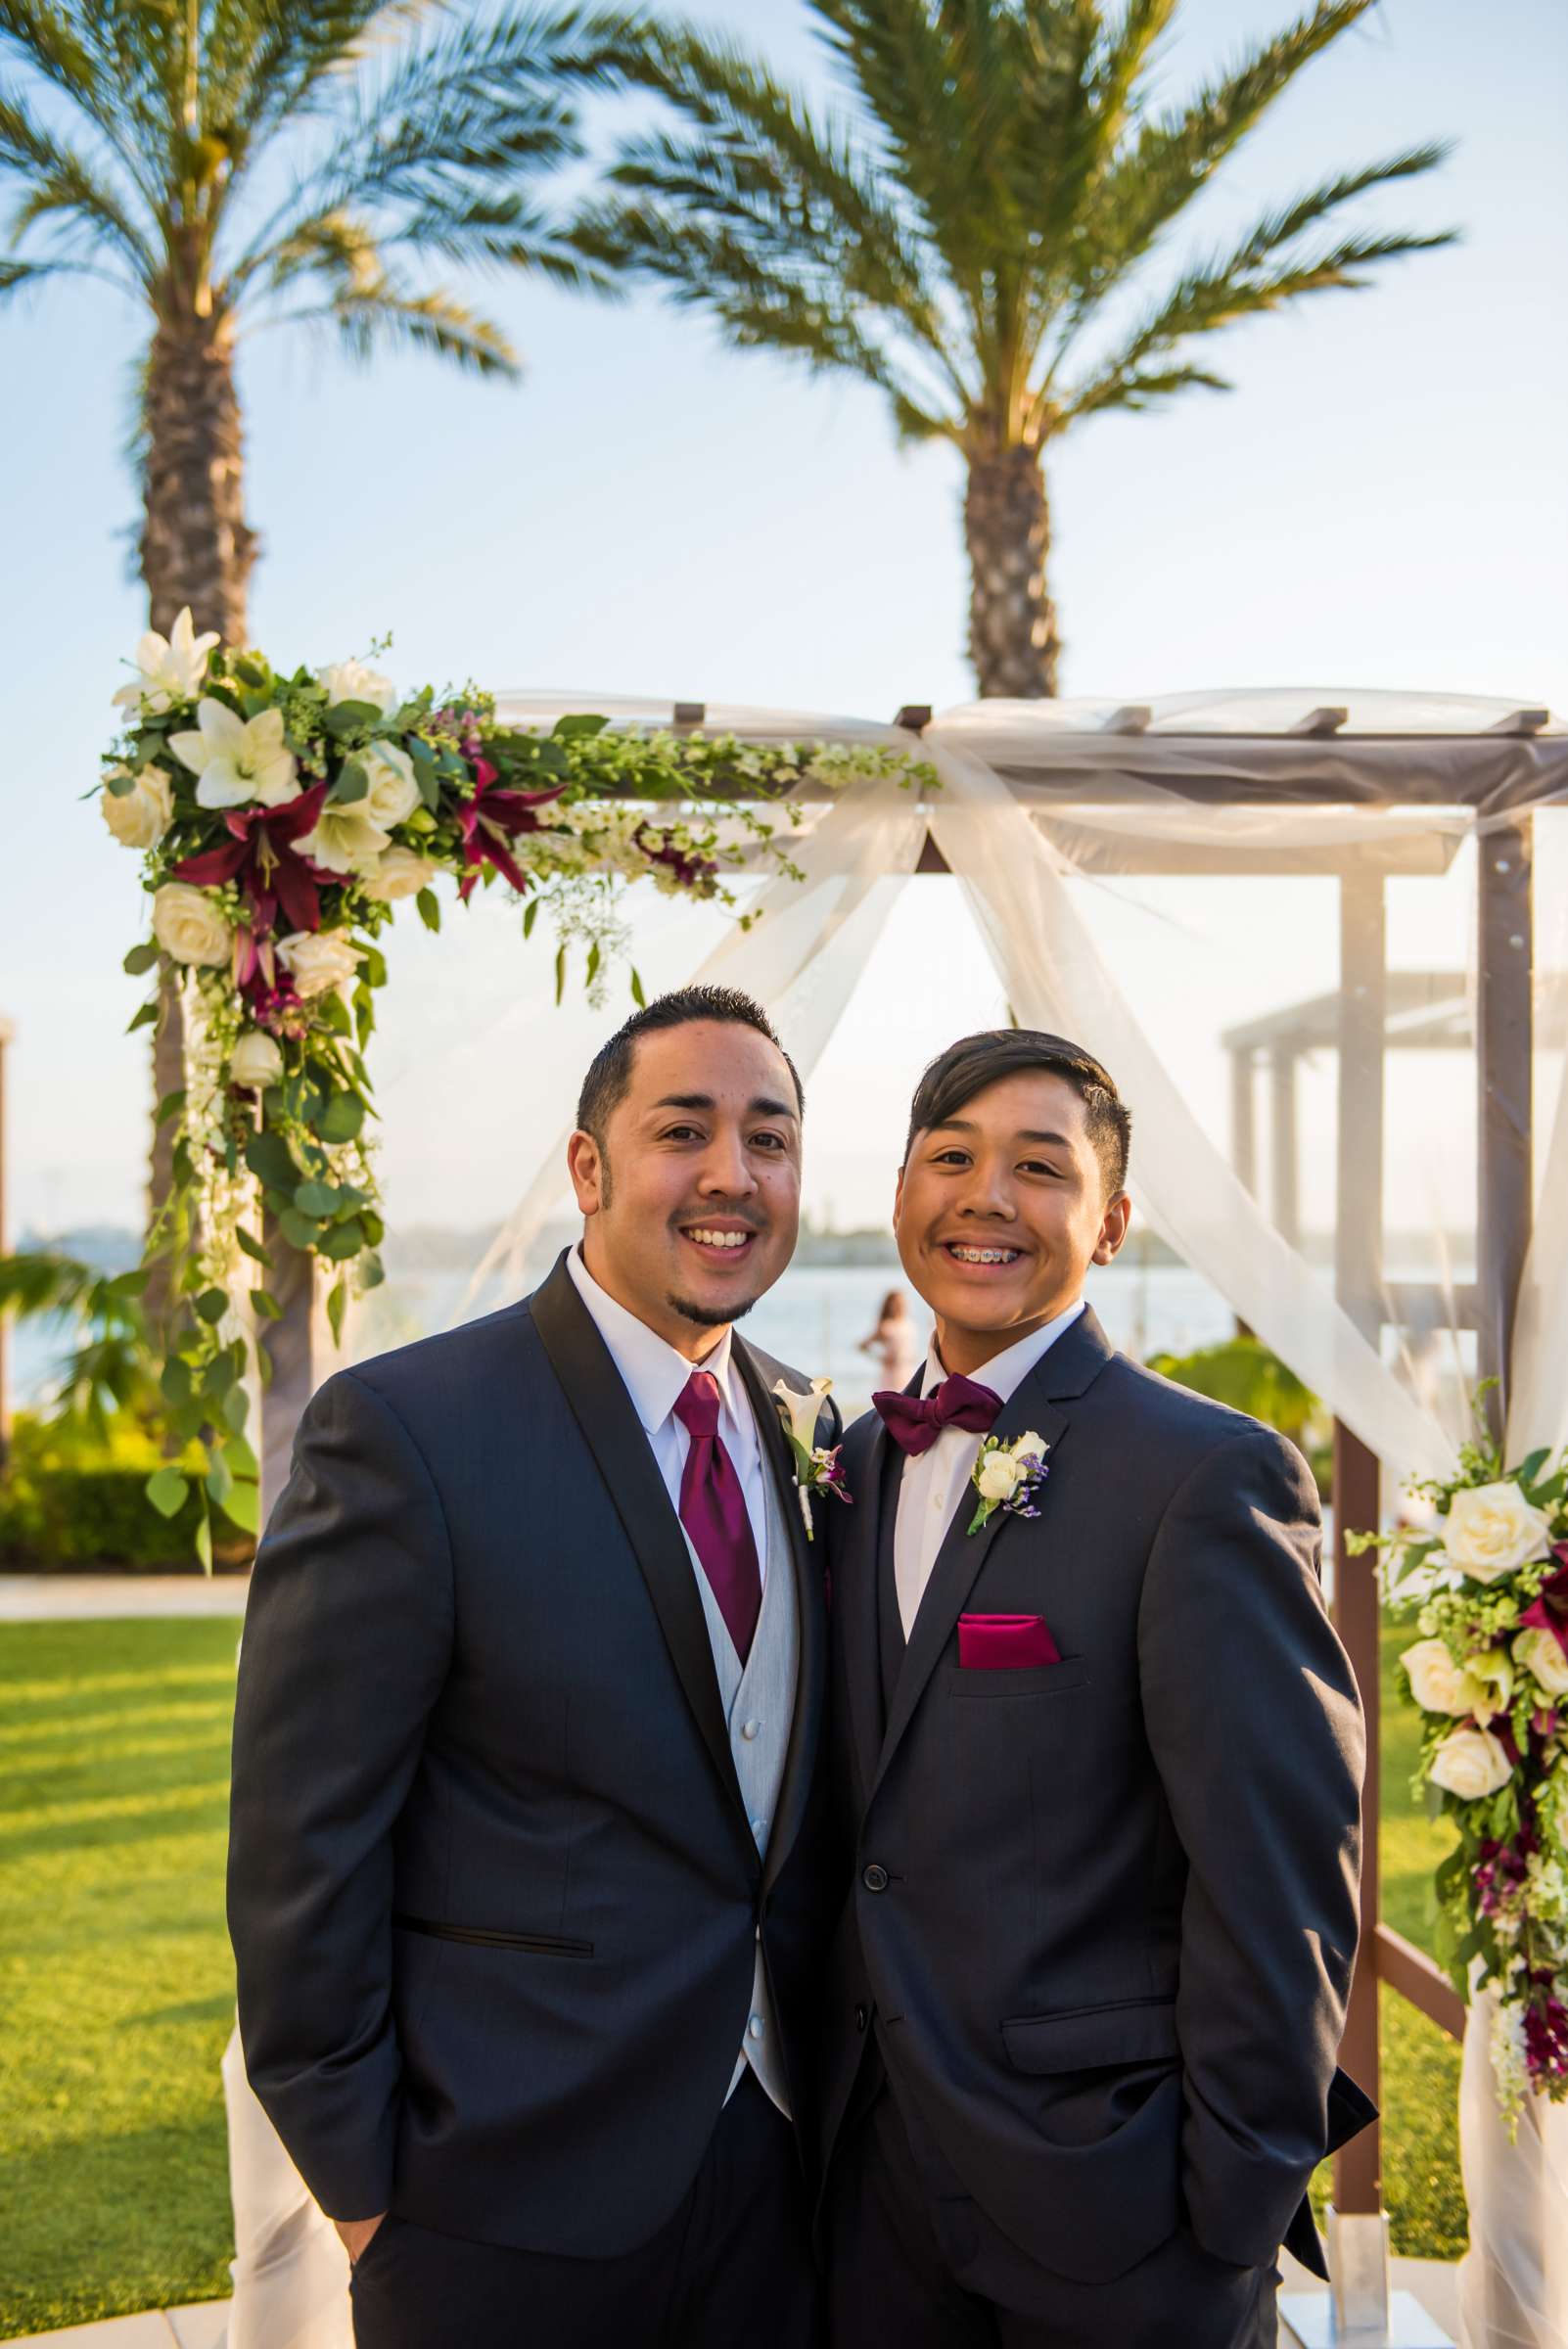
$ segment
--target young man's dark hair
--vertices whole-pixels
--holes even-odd
[[[1102,1168],[1108,1199],[1126,1188],[1131,1118],[1107,1070],[1085,1050],[1065,1038],[1040,1032],[1011,1029],[984,1032],[956,1040],[927,1066],[914,1094],[904,1154],[905,1162],[917,1133],[954,1119],[968,1102],[994,1083],[1022,1074],[1038,1072],[1059,1076],[1077,1091],[1084,1105],[1086,1132]]]
[[[804,1113],[804,1091],[798,1072],[762,1007],[742,991],[721,987],[692,985],[665,993],[634,1013],[600,1048],[584,1076],[576,1111],[576,1127],[594,1137],[603,1152],[609,1120],[628,1089],[636,1041],[644,1035],[697,1022],[745,1025],[761,1035],[781,1052],[793,1081],[799,1109]]]

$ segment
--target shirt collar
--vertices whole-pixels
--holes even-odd
[[[722,1411],[732,1425],[738,1425],[730,1329],[726,1329],[715,1349],[699,1363],[693,1363],[601,1287],[585,1267],[579,1246],[573,1246],[568,1253],[568,1272],[619,1369],[645,1431],[651,1436],[665,1425],[695,1368],[713,1374],[719,1388]]]
[[[1086,1301],[1082,1297],[1057,1316],[991,1359],[973,1375],[976,1381],[994,1392],[1005,1405],[1057,1338],[1085,1312]],[[920,1395],[929,1397],[947,1375],[938,1352],[936,1332],[932,1334]]]

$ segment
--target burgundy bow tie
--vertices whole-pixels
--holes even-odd
[[[972,1433],[989,1433],[1002,1407],[1001,1400],[992,1390],[960,1374],[950,1374],[927,1397],[915,1398],[894,1390],[875,1393],[871,1400],[897,1445],[912,1458],[930,1450],[943,1430],[951,1425]]]

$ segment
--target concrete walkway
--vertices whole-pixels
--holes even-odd
[[[80,2349],[223,2349],[230,2302],[225,2300],[161,2312],[152,2312],[72,2326],[43,2334],[22,2336],[4,2349],[32,2349],[33,2344],[49,2344],[49,2349],[64,2349],[64,2344],[80,2345]]]
[[[184,1616],[242,1616],[250,1579],[247,1574],[202,1575],[61,1574],[0,1574],[0,1622]]]

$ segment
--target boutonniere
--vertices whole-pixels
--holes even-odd
[[[1035,1499],[1040,1483],[1048,1472],[1044,1457],[1046,1442],[1035,1431],[1028,1431],[1009,1443],[991,1435],[983,1442],[970,1478],[980,1501],[966,1531],[971,1535],[981,1530],[997,1508],[1029,1519],[1040,1514]]]
[[[825,1378],[812,1379],[808,1391],[801,1394],[789,1389],[781,1378],[771,1391],[779,1408],[793,1455],[796,1487],[807,1540],[814,1540],[809,1497],[813,1493],[826,1493],[848,1503],[852,1501],[840,1462],[840,1447],[824,1448],[812,1444],[823,1398],[831,1392],[832,1380]]]

